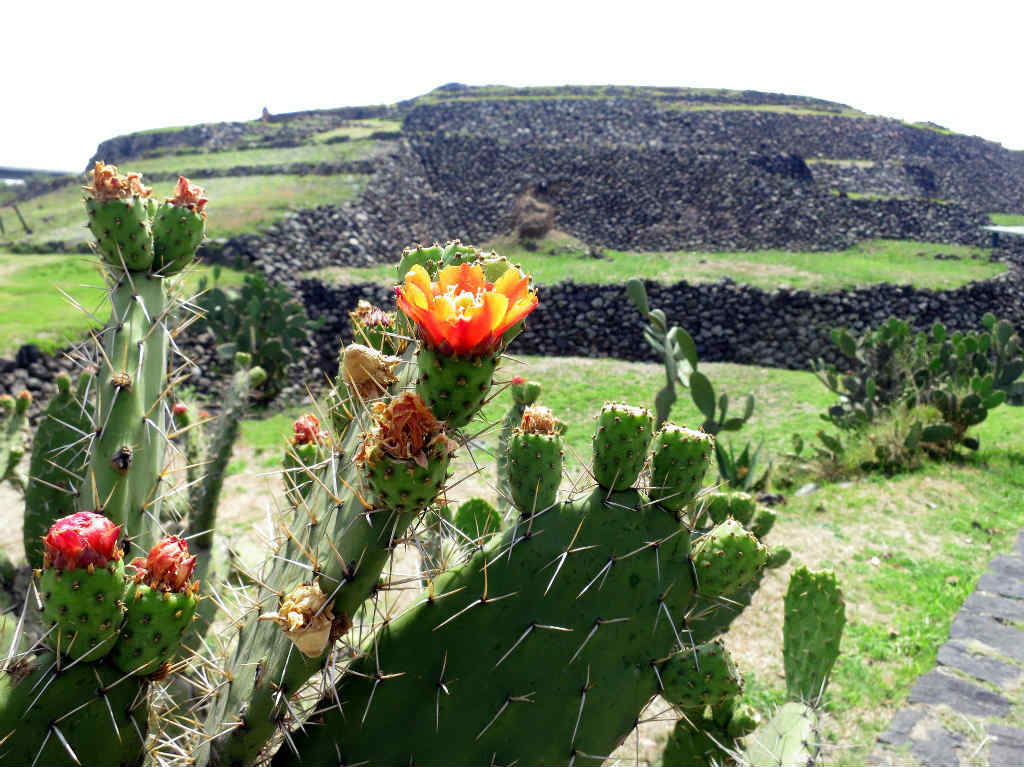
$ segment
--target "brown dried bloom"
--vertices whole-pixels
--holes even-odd
[[[519,429],[523,434],[538,434],[553,435],[560,434],[563,430],[563,425],[548,407],[536,405],[529,405],[524,410]]]
[[[90,173],[92,177],[92,184],[82,188],[99,202],[122,199],[134,196],[147,197],[151,194],[151,189],[142,185],[140,173],[132,173],[123,175],[118,172],[118,168],[114,165],[107,165],[101,161],[96,161],[94,169]]]
[[[389,356],[363,345],[349,344],[344,351],[342,368],[345,383],[364,400],[375,399],[385,394],[389,386],[398,380],[393,374],[394,368],[401,362],[401,358]]]
[[[300,584],[283,597],[278,612],[261,615],[258,620],[272,620],[282,627],[287,638],[295,644],[296,648],[306,656],[312,658],[318,657],[322,654],[330,639],[333,624],[335,620],[331,605],[326,605],[328,598],[315,580],[312,584]]]
[[[418,394],[411,392],[403,392],[387,404],[380,402],[374,404],[372,408],[375,425],[365,438],[355,459],[359,463],[369,461],[381,450],[393,459],[410,459],[422,467],[426,467],[428,458],[427,452],[438,445],[450,454],[458,445],[444,434],[444,424],[435,417]]]

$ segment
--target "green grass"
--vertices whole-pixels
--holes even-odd
[[[989,217],[993,224],[1003,226],[1024,226],[1024,214],[1018,213],[988,213]]]
[[[973,281],[990,278],[1006,270],[1005,264],[988,262],[988,249],[944,244],[886,240],[870,240],[841,252],[798,252],[775,250],[723,253],[685,251],[650,253],[605,252],[605,258],[591,258],[577,241],[562,236],[547,240],[536,253],[527,251],[510,238],[488,244],[528,270],[540,285],[560,282],[570,278],[577,282],[594,283],[619,283],[638,274],[667,284],[684,280],[693,283],[712,282],[722,277],[770,290],[786,285],[792,288],[824,292],[886,282],[932,289],[951,289]],[[362,268],[331,267],[313,273],[330,282],[345,283],[364,281],[390,283],[394,281],[394,268],[388,264]],[[962,256],[960,261],[935,260],[936,252]],[[972,253],[982,257],[974,260]]]
[[[330,176],[268,175],[264,176],[216,177],[211,178],[198,176],[191,179],[204,187],[210,199],[208,233],[209,237],[227,237],[242,233],[256,232],[272,223],[289,210],[312,207],[328,203],[338,204],[356,198],[366,180],[362,175],[345,174]],[[78,184],[71,184],[18,205],[33,233],[26,236],[11,211],[2,211],[6,235],[0,237],[0,245],[26,241],[42,244],[52,241],[75,243],[87,241],[92,238],[86,228],[81,189]],[[154,187],[154,194],[161,198],[170,194],[172,183],[160,183]]]
[[[342,136],[346,136],[353,140],[366,138],[376,132],[397,132],[402,130],[402,122],[398,120],[388,120],[380,118],[372,118],[364,120],[354,121],[347,125],[313,135],[311,140],[317,142],[324,142]]]
[[[294,147],[262,148],[217,152],[199,152],[187,154],[179,154],[131,161],[124,164],[124,168],[143,173],[168,172],[203,169],[205,175],[215,175],[217,171],[239,166],[267,166],[294,163],[337,163],[362,159],[373,156],[383,146],[382,142],[362,139],[332,144],[310,143]],[[366,135],[373,131],[367,130]]]
[[[94,322],[70,306],[68,302],[57,290],[58,285],[99,319],[105,321],[109,313],[105,292],[96,288],[104,284],[94,264],[94,257],[87,255],[13,255],[0,252],[0,355],[9,356],[22,344],[33,343],[50,353],[81,337]],[[201,276],[209,270],[199,266],[186,275],[186,290],[194,291]],[[240,284],[243,278],[242,273],[224,267],[221,272],[221,283]]]

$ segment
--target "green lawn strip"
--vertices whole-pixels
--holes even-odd
[[[379,141],[363,139],[328,144],[322,143],[308,143],[293,147],[258,148],[230,151],[180,154],[128,161],[123,168],[143,173],[176,172],[183,170],[203,169],[209,176],[220,170],[240,166],[266,166],[293,163],[337,163],[358,160],[372,156],[383,145]]]
[[[227,237],[238,234],[256,232],[277,220],[288,210],[314,207],[326,203],[339,204],[354,199],[365,185],[365,178],[359,175],[305,176],[283,174],[279,175],[228,177],[197,177],[190,179],[204,187],[210,200],[208,237]],[[74,243],[91,240],[91,235],[85,225],[81,190],[78,184],[69,185],[23,203],[19,207],[33,233],[26,236],[18,223],[8,211],[3,212],[6,234],[0,237],[0,245],[25,241],[40,243],[55,241]],[[159,200],[171,193],[174,184],[167,182],[154,185],[154,193]]]
[[[105,291],[100,289],[104,284],[94,264],[94,257],[87,254],[15,255],[0,253],[0,355],[9,356],[22,344],[35,343],[49,354],[83,336],[96,322],[73,308],[55,286],[59,286],[101,321],[105,322],[109,313]],[[197,267],[186,275],[187,291],[195,291],[200,277],[209,272],[208,267]],[[224,268],[221,272],[221,283],[240,284],[244,276],[236,270]]]
[[[402,128],[402,122],[398,120],[389,120],[381,118],[369,118],[369,119],[354,121],[347,125],[312,135],[311,140],[317,142],[325,142],[342,136],[346,136],[353,140],[365,138],[376,132],[399,132]]]
[[[645,253],[605,251],[603,258],[592,258],[578,241],[558,239],[542,245],[537,251],[528,251],[512,240],[501,240],[488,245],[529,271],[539,285],[552,284],[571,279],[576,282],[604,284],[622,282],[638,274],[663,283],[687,282],[706,283],[725,277],[770,291],[785,286],[819,292],[847,289],[884,282],[938,290],[952,289],[970,282],[990,278],[1006,270],[1005,264],[988,262],[988,249],[946,244],[888,240],[868,240],[844,251],[802,252],[767,250],[744,252],[702,252],[688,251]],[[331,267],[311,273],[331,283],[373,282],[391,285],[395,278],[394,268],[388,264],[361,268]],[[958,255],[961,260],[938,260],[933,257],[938,253]]]
[[[988,213],[989,217],[993,224],[1003,226],[1024,226],[1024,214],[1020,213],[997,213]]]

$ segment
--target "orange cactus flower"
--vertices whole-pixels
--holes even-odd
[[[529,290],[529,277],[515,268],[510,268],[494,283],[487,282],[480,265],[464,263],[460,265],[445,267],[440,273],[436,282],[431,282],[426,270],[417,263],[406,275],[404,284],[396,287],[398,307],[417,325],[424,342],[446,353],[464,355],[492,354],[501,344],[502,335],[536,308],[538,300],[535,292]]]

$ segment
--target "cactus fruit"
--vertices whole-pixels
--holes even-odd
[[[767,549],[735,519],[728,519],[712,529],[698,540],[693,546],[693,558],[697,575],[698,591],[709,598],[717,594],[732,594],[751,581],[764,565],[768,555]]]
[[[705,499],[706,514],[710,524],[719,524],[731,517],[745,527],[749,525],[756,512],[756,501],[751,495],[741,492],[717,492],[709,494]]]
[[[104,260],[113,267],[134,271],[149,271],[154,259],[154,245],[151,221],[153,209],[150,189],[142,185],[140,175],[135,173],[120,174],[116,166],[97,161],[92,172],[92,184],[83,188],[87,195],[85,203],[89,218],[89,227],[96,239],[99,250]]]
[[[845,622],[845,604],[834,573],[830,571],[812,572],[801,566],[791,577],[784,604],[785,616],[783,631],[783,653],[788,695],[793,700],[818,701],[839,652],[840,641]]]
[[[72,392],[70,377],[64,372],[55,378],[58,390],[49,403],[38,424],[33,441],[28,480],[25,495],[25,509],[23,521],[23,542],[26,559],[32,568],[42,567],[43,552],[42,539],[53,522],[75,512],[78,492],[76,479],[83,473],[88,462],[88,452],[83,438],[92,428],[92,407],[87,394],[94,383],[95,370],[86,370],[81,373],[76,387]]]
[[[313,471],[325,461],[325,447],[328,437],[327,433],[322,430],[318,419],[312,414],[305,414],[293,423],[293,433],[283,459],[283,472],[282,477],[288,502],[297,507],[308,497],[316,482]]]
[[[721,642],[717,640],[697,646],[691,650],[685,648],[667,661],[661,669],[662,695],[668,701],[685,709],[702,709],[707,706],[716,707],[739,695],[742,689],[742,677],[735,667],[727,650]]]
[[[508,481],[508,444],[512,435],[519,427],[525,407],[535,403],[540,394],[541,386],[538,382],[527,381],[524,377],[516,376],[511,379],[508,388],[512,396],[513,403],[504,416],[499,434],[496,459],[498,507],[502,514],[511,507],[511,491]]]
[[[547,510],[555,504],[562,475],[563,452],[560,434],[563,430],[561,422],[557,420],[549,408],[533,405],[525,408],[519,427],[508,442],[509,487],[513,504],[522,514],[529,515]]]
[[[208,201],[202,188],[191,184],[186,177],[179,176],[174,195],[168,198],[158,207],[152,226],[155,258],[153,264],[154,271],[163,274],[175,274],[190,263],[205,236],[206,214],[205,207]]]
[[[0,762],[4,765],[134,765],[143,763],[148,714],[145,680],[138,678],[124,678],[121,672],[104,661],[93,663],[61,663],[50,652],[18,659],[0,674],[0,730],[3,742],[0,746]]]
[[[613,490],[624,490],[634,485],[644,464],[653,433],[654,417],[648,409],[618,403],[605,403],[598,417],[593,442],[594,448],[593,469],[596,481],[601,487]]]
[[[129,564],[130,578],[125,600],[127,610],[124,623],[112,657],[119,669],[126,674],[150,675],[171,659],[178,644],[192,620],[198,604],[198,584],[191,579],[197,557],[190,556],[187,543],[177,536],[168,536],[157,543],[149,552],[146,558],[136,558]]]
[[[355,343],[369,348],[386,355],[400,355],[405,349],[408,343],[407,339],[397,333],[396,313],[385,311],[362,299],[358,303],[357,308],[349,313]]]
[[[418,357],[420,373],[416,388],[436,416],[454,428],[465,426],[480,407],[490,388],[498,355],[517,326],[537,305],[537,296],[530,288],[530,278],[516,269],[509,269],[494,283],[486,282],[482,266],[464,263],[443,268],[434,283],[423,266],[414,265],[405,276],[404,284],[396,288],[398,307],[416,325],[421,341]]]
[[[404,281],[409,271],[416,265],[421,266],[428,274],[432,278],[436,277],[444,255],[444,249],[436,243],[432,246],[426,247],[418,245],[404,250],[397,268],[397,277],[398,281]]]
[[[440,492],[444,484],[450,455],[457,446],[445,433],[444,425],[435,418],[418,395],[404,391],[390,403],[377,402],[373,407],[374,426],[362,443],[355,461],[364,467],[368,483],[378,506],[401,513],[418,511],[429,505]]]
[[[691,504],[700,489],[702,480],[710,463],[714,440],[710,435],[671,424],[665,424],[654,437],[650,486],[649,493],[651,499],[670,511],[677,511]]]
[[[123,616],[123,599],[126,583],[121,550],[117,544],[120,528],[101,515],[90,512],[79,512],[55,521],[44,539],[44,562],[39,577],[38,591],[42,599],[44,620],[57,626],[50,639],[52,645],[62,653],[76,659],[84,657],[91,661],[103,657],[113,648]]]

